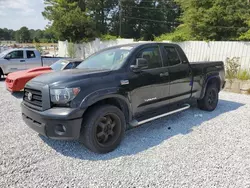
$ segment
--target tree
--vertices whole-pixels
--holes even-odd
[[[171,32],[178,24],[176,21],[180,14],[179,8],[173,0],[143,0],[139,1],[131,0],[127,0],[125,1],[121,1],[122,23],[122,33],[121,37],[130,38],[134,38],[144,40],[153,40],[155,36],[159,36],[163,33]],[[112,17],[109,28],[110,28],[112,34],[119,35],[119,10],[112,12]]]
[[[175,0],[181,6],[183,13],[181,17],[181,21],[183,22],[183,28],[190,33],[186,34],[193,38],[197,40],[236,40],[240,35],[248,30],[247,19],[249,19],[250,13],[250,6],[247,0],[242,0],[183,0]]]
[[[15,31],[11,30],[10,30],[6,28],[1,29],[0,27],[0,40],[13,40],[13,32]]]
[[[90,1],[86,1],[86,8],[90,11],[88,11],[90,16],[95,22],[95,27],[99,35],[102,34],[107,34],[108,30],[108,26],[107,28],[110,13],[117,5],[118,1],[116,0],[88,0]]]
[[[170,32],[177,26],[176,19],[180,15],[179,8],[173,0],[118,0],[120,1],[114,0],[45,0],[46,6],[45,10],[43,14],[45,18],[51,21],[51,29],[58,39],[63,40],[68,40],[74,42],[79,42],[84,38],[91,39],[95,37],[99,37],[105,35],[110,35],[119,36],[120,24],[120,12],[122,15],[121,20],[122,30],[121,37],[128,38],[133,38],[147,40],[153,40],[155,36],[159,36],[163,33]]]
[[[20,28],[20,30],[16,31],[16,41],[22,43],[26,43],[31,41],[30,33],[27,27],[24,27]]]
[[[85,9],[86,9],[86,5],[83,0],[45,0],[46,5],[45,10],[42,15],[53,23],[50,27],[51,31],[55,34],[58,39],[63,40],[68,40],[74,42],[79,42],[85,38],[89,39],[93,39],[96,35],[96,33],[93,20],[91,18],[87,13]]]
[[[16,40],[19,42],[30,42],[32,41],[37,43],[38,42],[56,42],[56,41],[55,37],[50,29],[42,30],[38,29],[38,30],[31,29],[27,31],[28,28],[24,27],[26,28],[21,28],[21,32],[20,30],[16,31],[9,29],[3,28],[5,29],[0,28],[0,40]],[[24,37],[20,36],[20,35],[22,32]],[[24,40],[21,40],[21,38],[24,38]]]
[[[70,42],[69,41],[67,48],[68,52],[68,56],[72,58],[75,58],[76,54],[76,48],[74,43]]]

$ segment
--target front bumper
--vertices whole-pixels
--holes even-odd
[[[6,88],[8,91],[13,92],[17,92],[23,90],[25,85],[27,81],[28,80],[18,79],[20,80],[15,79],[12,79],[7,76],[6,81],[5,79]]]
[[[32,129],[40,134],[50,138],[52,139],[63,140],[74,140],[79,138],[80,134],[81,127],[82,121],[82,116],[84,112],[85,111],[80,109],[62,108],[52,108],[48,110],[44,111],[39,111],[33,110],[28,107],[23,103],[21,105],[22,113],[22,117],[25,123]]]

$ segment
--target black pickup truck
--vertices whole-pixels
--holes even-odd
[[[39,133],[52,139],[69,140],[76,139],[81,141],[86,147],[95,152],[102,153],[106,153],[115,149],[120,143],[124,135],[125,130],[162,117],[190,108],[190,102],[196,100],[200,109],[208,111],[212,111],[216,108],[218,101],[218,93],[224,88],[225,82],[225,74],[223,62],[189,62],[185,54],[178,45],[169,43],[155,43],[137,43],[112,47],[98,52],[94,54],[85,60],[74,70],[69,70],[46,74],[35,78],[25,85],[23,101],[21,105],[22,109],[22,117],[28,126]]]

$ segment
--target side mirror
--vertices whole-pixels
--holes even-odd
[[[138,71],[148,68],[148,61],[146,59],[142,58],[137,58],[136,61],[136,65],[131,65],[130,68],[134,71]]]

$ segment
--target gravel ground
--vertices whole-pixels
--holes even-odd
[[[212,113],[204,112],[194,108],[144,125],[138,128],[128,131],[120,147],[112,153],[101,155],[91,153],[80,144],[76,142],[55,141],[40,136],[31,130],[22,122],[20,111],[21,94],[13,96],[5,90],[4,83],[0,81],[0,113],[1,117],[0,126],[0,187],[81,187],[198,187],[250,187],[250,96],[221,92],[218,108]]]

